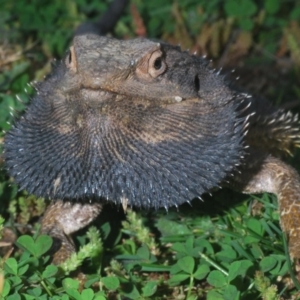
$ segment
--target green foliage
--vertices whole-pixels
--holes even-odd
[[[25,251],[18,260],[12,257],[5,260],[3,267],[5,278],[5,282],[2,291],[2,297],[6,299],[42,299],[76,299],[80,300],[89,299],[105,299],[102,292],[95,292],[90,288],[83,289],[79,292],[79,282],[71,278],[62,278],[58,267],[50,264],[46,265],[49,261],[49,256],[44,255],[52,245],[52,239],[47,236],[40,236],[34,241],[32,237],[24,235],[17,240],[17,245]]]
[[[20,236],[17,240],[15,251],[9,256],[2,255],[0,266],[0,295],[7,300],[22,299],[98,299],[209,299],[269,299],[292,298],[296,288],[287,291],[283,283],[277,281],[293,272],[283,245],[284,238],[279,227],[276,200],[266,195],[256,199],[264,207],[254,216],[250,213],[252,204],[242,203],[233,208],[224,207],[221,211],[211,211],[195,202],[193,208],[180,207],[179,211],[157,212],[144,215],[129,210],[121,228],[114,228],[111,221],[115,216],[115,210],[108,222],[90,228],[84,233],[77,235],[78,253],[74,253],[68,260],[59,266],[51,265],[48,251],[53,243],[50,237],[37,235],[37,221],[45,207],[45,202],[18,190],[2,168],[0,174],[0,212],[6,221],[0,219],[0,236],[3,227],[10,228]],[[134,36],[135,26],[144,26],[148,36],[178,43],[217,57],[229,49],[231,38],[237,36],[243,38],[237,44],[245,47],[244,38],[248,41],[246,54],[253,56],[251,49],[262,49],[258,60],[276,56],[279,51],[284,58],[289,57],[294,65],[300,66],[299,55],[299,31],[300,8],[298,1],[263,0],[227,0],[144,1],[132,0],[140,15],[126,14],[116,26],[116,35],[128,37]],[[88,17],[93,20],[98,18],[107,8],[109,1],[81,0],[53,1],[2,1],[0,16],[1,39],[0,82],[0,142],[13,121],[25,108],[35,91],[29,81],[42,78],[49,71],[51,59],[62,56],[67,48],[75,28]],[[232,203],[234,196],[218,196],[205,202],[214,207],[214,202]],[[300,97],[299,87],[290,85],[288,92],[294,91],[290,99]],[[79,266],[87,276],[83,280],[78,272]],[[138,16],[143,21],[138,24]]]
[[[263,0],[265,1],[251,0],[214,0],[210,1],[202,0],[188,0],[175,2],[171,0],[167,0],[160,4],[159,1],[135,1],[142,12],[146,17],[147,25],[147,29],[150,36],[161,36],[168,37],[172,35],[182,39],[181,44],[187,47],[192,46],[191,39],[197,39],[201,45],[206,40],[211,43],[228,43],[228,39],[233,35],[237,35],[237,30],[246,31],[253,31],[253,39],[272,56],[278,51],[278,41],[284,37],[283,32],[293,21],[300,19],[299,1]],[[214,53],[211,45],[205,45],[206,51],[216,56],[220,54],[222,47],[218,46],[218,53]],[[212,37],[210,40],[207,36],[207,31]],[[299,50],[299,42],[297,47]]]
[[[42,294],[42,290],[44,290],[49,294],[51,294],[51,287],[55,280],[55,275],[57,272],[57,267],[49,264],[45,269],[44,264],[49,262],[49,256],[43,256],[50,248],[52,244],[52,240],[50,237],[41,235],[34,240],[31,236],[24,235],[19,237],[16,243],[24,251],[18,260],[12,257],[6,259],[3,263],[3,267],[5,278],[5,284],[2,292],[2,296],[5,297],[8,295],[7,299],[21,299],[19,295],[23,295],[27,299],[34,299],[33,295],[38,297]],[[37,299],[43,299],[42,297]]]
[[[96,16],[101,14],[107,7],[105,3],[100,3],[97,5],[96,1],[91,5],[87,6],[83,1],[77,1],[78,3],[71,1],[40,1],[36,0],[26,1],[22,0],[20,1],[7,1],[4,3],[5,19],[6,36],[15,41],[19,39],[23,36],[26,36],[34,40],[42,41],[42,46],[47,54],[53,53],[60,56],[63,54],[67,47],[75,28],[84,20],[84,13],[88,13],[92,9]]]
[[[3,225],[5,221],[5,220],[0,214],[0,241],[2,239],[2,235]]]
[[[124,228],[123,232],[130,235],[134,235],[139,242],[146,245],[149,249],[151,249],[152,253],[156,253],[158,250],[157,251],[157,246],[153,237],[152,238],[148,228],[144,226],[142,220],[138,217],[136,213],[130,210],[128,211],[127,212],[127,221],[124,221],[122,224]]]
[[[270,280],[264,276],[262,272],[257,272],[255,275],[255,284],[257,287],[257,288],[261,293],[262,298],[266,300],[280,300],[280,296],[277,293],[277,286],[275,285],[271,285]]]
[[[65,274],[69,274],[70,272],[75,271],[78,267],[82,265],[83,261],[88,258],[92,258],[95,263],[95,261],[99,264],[98,269],[100,270],[101,266],[101,262],[103,251],[103,246],[101,242],[99,231],[94,227],[90,227],[88,231],[87,232],[87,237],[89,238],[90,242],[79,249],[78,253],[73,253],[70,258],[63,262],[60,266]]]
[[[283,253],[282,244],[274,245],[281,233],[272,222],[276,221],[271,214],[266,213],[265,218],[257,217],[251,217],[247,212],[248,208],[244,203],[231,209],[221,217],[211,219],[209,223],[210,231],[204,233],[196,230],[203,223],[207,223],[207,217],[196,217],[193,213],[185,214],[184,219],[174,220],[179,216],[171,212],[168,219],[163,222],[177,223],[189,230],[189,234],[184,233],[174,235],[171,227],[161,234],[160,242],[155,245],[161,250],[153,256],[148,245],[135,238],[142,235],[146,230],[150,231],[143,222],[145,218],[136,213],[129,212],[127,221],[123,223],[130,238],[117,245],[111,250],[114,255],[104,253],[105,238],[102,242],[99,233],[94,227],[90,227],[86,235],[90,242],[80,248],[78,252],[60,266],[50,265],[48,251],[52,244],[52,238],[42,235],[33,238],[27,235],[20,236],[15,244],[24,251],[18,256],[4,259],[2,263],[5,280],[2,295],[8,299],[20,299],[21,294],[24,299],[68,299],[106,299],[115,294],[132,299],[160,299],[165,294],[178,287],[182,287],[177,293],[178,300],[185,296],[188,299],[244,299],[255,296],[262,295],[267,299],[279,299],[278,287],[274,284],[278,275],[284,276],[288,273],[287,262],[287,256]],[[85,263],[89,267],[91,263],[96,274],[90,273],[84,282],[84,286],[77,280],[68,277],[69,273]],[[272,198],[264,197],[265,208],[272,207],[274,203]],[[101,228],[105,229],[105,236],[109,236],[112,232],[104,223]],[[207,291],[199,284],[205,280],[210,287]],[[140,227],[134,227],[135,231],[128,228],[132,222],[140,224]],[[161,223],[161,217],[157,216],[154,220],[156,225]],[[270,249],[275,247],[275,254],[270,253]],[[115,258],[108,263],[107,257]],[[165,281],[166,271],[169,279]],[[174,242],[169,245],[170,238]],[[153,279],[150,274],[156,274]]]

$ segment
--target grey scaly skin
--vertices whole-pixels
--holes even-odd
[[[53,259],[56,264],[62,261],[74,250],[70,234],[87,225],[100,213],[103,203],[112,201],[118,204],[150,208],[177,206],[222,185],[226,185],[246,193],[270,192],[278,195],[282,227],[289,237],[290,255],[300,259],[299,242],[300,231],[297,220],[300,215],[298,203],[299,177],[295,170],[272,155],[284,151],[288,151],[299,143],[298,121],[296,117],[270,107],[265,102],[255,99],[230,87],[223,78],[208,68],[204,60],[181,50],[177,47],[144,39],[123,41],[94,35],[81,35],[74,38],[70,51],[49,77],[37,86],[37,93],[25,112],[5,138],[5,156],[7,169],[21,187],[31,193],[54,200],[46,212],[42,222],[42,232],[49,233],[58,241],[58,251]]]

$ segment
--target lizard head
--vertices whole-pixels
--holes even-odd
[[[222,78],[206,67],[203,60],[182,51],[177,47],[144,39],[125,41],[91,35],[76,36],[66,56],[54,69],[51,75],[38,85],[38,91],[24,114],[16,123],[5,138],[5,155],[7,168],[20,186],[30,192],[43,197],[73,200],[99,200],[104,199],[124,204],[153,207],[176,205],[188,201],[217,186],[231,173],[240,162],[243,154],[244,118],[239,115],[239,96],[228,88]]]
[[[175,103],[187,99],[209,97],[212,91],[220,93],[223,97],[212,97],[206,101],[223,104],[232,99],[232,94],[222,80],[215,75],[206,65],[206,61],[183,51],[178,47],[163,43],[150,41],[146,39],[126,40],[122,41],[106,37],[101,37],[94,35],[80,35],[75,37],[73,43],[65,59],[65,64],[69,71],[69,76],[65,77],[66,81],[62,82],[62,88],[66,90],[80,87],[84,89],[107,91],[133,97],[144,97],[148,99],[160,100],[160,103]]]

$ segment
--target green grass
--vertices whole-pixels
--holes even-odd
[[[109,222],[103,222],[100,217],[97,223],[77,237],[80,251],[60,266],[49,265],[49,256],[45,254],[51,245],[51,240],[48,236],[28,235],[21,235],[16,242],[17,247],[23,251],[17,251],[13,257],[3,259],[2,264],[6,280],[3,289],[3,296],[10,294],[7,299],[22,299],[19,295],[27,299],[106,299],[118,299],[122,296],[132,299],[161,299],[165,296],[170,299],[259,299],[260,293],[267,299],[276,299],[287,291],[283,282],[278,282],[278,276],[284,277],[291,271],[288,260],[288,256],[284,249],[283,236],[278,224],[278,215],[276,211],[276,199],[265,195],[260,199],[255,200],[264,205],[264,209],[255,216],[251,216],[251,200],[227,209],[221,214],[212,215],[204,208],[205,215],[184,206],[180,212],[170,211],[167,215],[164,211],[143,213],[128,211],[126,219],[111,237],[113,230]],[[86,277],[82,287],[78,289],[80,283],[73,280],[74,272],[81,265]],[[218,199],[210,199],[210,201],[225,201]],[[92,298],[84,298],[88,293]],[[150,227],[144,225],[148,222]]]
[[[4,238],[16,234],[17,238],[13,251],[0,242],[0,294],[3,299],[136,299],[267,299],[296,299],[299,285],[293,277],[294,272],[288,257],[286,243],[280,228],[276,197],[265,194],[258,197],[243,196],[226,190],[215,193],[213,197],[205,195],[204,202],[192,201],[192,207],[186,204],[168,211],[128,211],[126,215],[118,207],[108,206],[93,225],[77,234],[75,240],[79,251],[61,266],[52,266],[47,252],[52,243],[51,237],[38,235],[39,225],[38,221],[45,208],[45,202],[19,190],[2,168],[0,174],[0,213],[4,219],[0,218],[0,232]],[[300,3],[296,1],[254,1],[250,0],[210,1],[140,1],[136,0],[119,22],[114,34],[119,37],[134,37],[136,33],[146,32],[148,36],[162,39],[216,58],[215,63],[221,61],[231,66],[250,63],[256,67],[264,65],[270,68],[265,81],[273,80],[275,62],[284,63],[286,73],[283,80],[275,79],[276,84],[269,85],[261,92],[276,102],[292,101],[300,98],[299,80],[300,76],[299,46],[300,26]],[[95,19],[106,9],[107,3],[94,0],[86,1],[33,1],[1,2],[0,23],[1,32],[0,57],[0,142],[14,119],[21,114],[35,90],[28,83],[34,80],[40,80],[50,71],[52,59],[61,57],[68,46],[75,27],[88,16]],[[299,170],[299,156],[290,161]],[[287,283],[295,280],[296,287],[288,288]]]

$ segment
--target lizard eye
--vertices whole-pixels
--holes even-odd
[[[155,58],[157,59],[155,60],[153,65],[156,70],[159,70],[162,66],[162,58],[161,57],[157,57],[159,58]]]
[[[149,60],[149,67],[148,71],[149,73],[152,77],[156,77],[162,74],[166,69],[166,64],[163,58],[163,53],[159,50],[154,52],[153,52]]]

